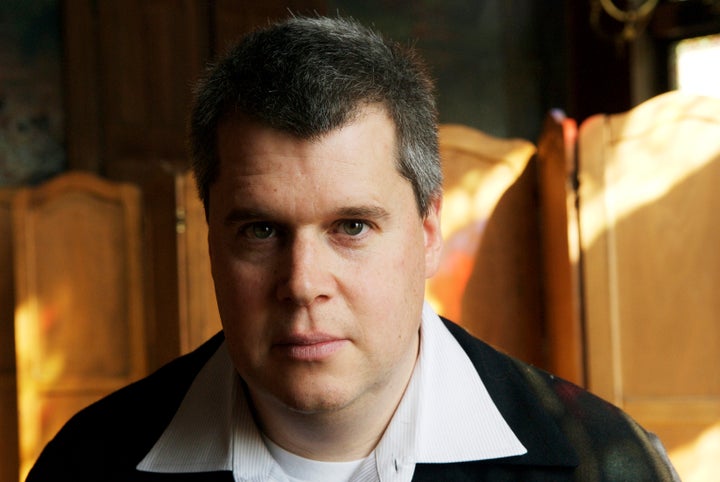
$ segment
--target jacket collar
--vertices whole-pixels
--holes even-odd
[[[578,456],[567,437],[561,432],[558,422],[566,408],[557,393],[548,387],[547,378],[553,377],[499,352],[483,342],[475,338],[457,325],[443,318],[444,323],[466,353],[483,381],[491,397],[505,420],[521,442],[527,449],[527,453],[494,461],[506,465],[576,467],[579,463]]]

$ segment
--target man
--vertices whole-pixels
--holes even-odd
[[[432,85],[417,57],[353,22],[340,19],[296,18],[251,34],[216,65],[200,86],[193,112],[191,132],[196,175],[209,226],[209,251],[224,333],[146,378],[79,412],[48,446],[27,480],[236,480],[240,481],[581,480],[673,480],[674,474],[659,443],[620,411],[583,390],[497,352],[448,321],[440,318],[423,302],[424,280],[436,271],[440,250],[441,176]]]

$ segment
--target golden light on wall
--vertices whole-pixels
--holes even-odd
[[[426,298],[437,312],[462,324],[462,303],[473,268],[485,225],[503,194],[521,174],[535,151],[532,143],[518,139],[502,139],[491,136],[469,127],[460,125],[442,125],[439,132],[441,157],[443,165],[444,185],[444,199],[441,220],[444,242],[440,266],[436,275],[427,282]]]

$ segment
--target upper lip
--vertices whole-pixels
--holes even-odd
[[[274,345],[310,345],[334,341],[344,339],[340,337],[324,333],[307,333],[305,334],[295,334],[278,337],[275,341]]]

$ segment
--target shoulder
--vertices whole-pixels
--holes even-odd
[[[497,405],[502,411],[503,407],[511,407],[522,399],[526,404],[533,403],[547,410],[556,417],[576,416],[592,424],[595,414],[605,419],[619,417],[625,421],[623,413],[616,407],[580,387],[540,369],[499,351],[473,336],[462,328],[447,320],[443,320],[446,326],[456,339],[470,359]]]
[[[79,466],[90,470],[94,467],[106,469],[112,467],[132,469],[149,450],[173,417],[191,383],[204,365],[225,339],[222,333],[218,334],[190,353],[174,360],[152,374],[109,395],[82,410],[72,417],[44,449],[27,480],[46,480],[44,476],[64,470],[76,470]]]
[[[540,458],[551,457],[559,450],[567,449],[575,453],[577,460],[577,472],[585,474],[581,479],[615,480],[612,473],[621,467],[622,473],[614,473],[620,481],[635,473],[635,480],[673,480],[674,474],[664,449],[655,436],[647,432],[622,410],[582,388],[494,349],[448,320],[442,320],[467,354],[501,413],[528,450],[547,454]],[[552,440],[549,447],[547,440]]]

